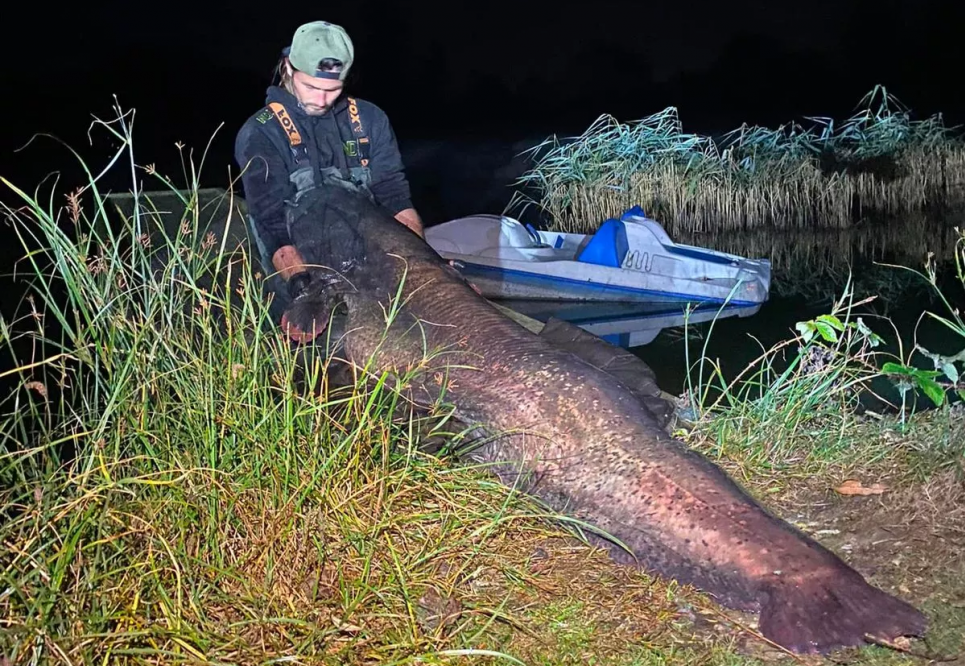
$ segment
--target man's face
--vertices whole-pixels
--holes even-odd
[[[338,80],[317,78],[300,71],[293,70],[292,85],[294,94],[301,104],[307,115],[316,116],[324,114],[334,103],[343,90],[343,82]]]

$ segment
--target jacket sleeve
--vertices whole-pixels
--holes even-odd
[[[395,134],[387,116],[378,106],[368,103],[372,110],[371,149],[370,169],[372,178],[371,189],[377,202],[389,210],[393,215],[404,209],[413,207],[410,189]]]
[[[294,197],[294,185],[290,182],[287,166],[277,149],[267,136],[249,121],[239,130],[235,143],[235,159],[242,171],[242,181],[247,207],[261,242],[270,258],[278,248],[289,243],[285,212],[285,200]]]

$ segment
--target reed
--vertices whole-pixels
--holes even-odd
[[[674,106],[640,120],[623,123],[609,115],[601,115],[582,135],[562,141],[554,135],[532,149],[535,165],[516,181],[523,202],[534,203],[546,212],[554,229],[583,233],[595,230],[604,219],[616,217],[633,205],[640,205],[672,235],[766,228],[787,229],[848,228],[861,216],[902,214],[934,206],[955,205],[965,202],[965,140],[944,125],[940,114],[919,121],[880,85],[863,97],[853,117],[839,124],[828,118],[808,118],[809,126],[794,122],[773,129],[744,125],[717,139],[685,132]]]

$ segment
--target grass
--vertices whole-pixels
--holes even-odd
[[[131,215],[111,215],[97,174],[58,207],[54,194],[30,194],[3,180],[25,205],[5,210],[22,243],[31,290],[23,316],[1,323],[0,337],[17,363],[3,374],[17,386],[5,399],[0,432],[0,663],[306,663],[339,664],[463,663],[596,664],[758,663],[738,643],[755,641],[752,628],[728,618],[702,594],[621,566],[577,540],[539,506],[485,474],[420,450],[432,438],[454,439],[445,404],[429,415],[414,414],[404,401],[405,376],[397,385],[363,365],[346,387],[326,383],[331,358],[294,354],[272,324],[244,245],[235,245],[228,226],[216,235],[206,221],[199,170],[191,166],[183,216],[170,233],[157,223],[136,177]],[[828,407],[813,421],[805,412],[825,403],[845,411],[854,405],[851,390],[869,375],[867,333],[841,316],[837,351],[850,362],[816,371],[805,350],[791,374],[780,374],[768,360],[802,342],[797,339],[763,357],[756,395],[728,383],[716,406],[705,401],[713,374],[695,382],[693,396],[704,407],[690,440],[701,447],[717,433],[717,454],[742,462],[793,461],[795,443],[789,438],[767,448],[749,432],[786,432],[804,437],[810,426],[858,428],[858,420]],[[120,144],[112,164],[176,188],[158,173],[134,163],[130,113],[96,124]],[[912,416],[897,426],[902,436],[935,453],[936,463],[923,471],[947,468],[948,453],[914,439],[929,423]],[[827,330],[815,325],[803,348],[817,351]],[[939,629],[950,635],[961,616],[950,613]],[[943,431],[933,421],[929,443]],[[229,188],[224,210],[235,211]]]
[[[419,613],[419,601],[433,590],[446,594],[458,577],[474,577],[517,532],[552,533],[538,509],[480,472],[454,469],[418,450],[418,443],[446,426],[444,418],[422,422],[406,410],[399,389],[372,375],[343,390],[322,383],[327,358],[293,355],[271,324],[243,247],[235,249],[200,226],[196,201],[184,201],[187,214],[173,237],[151,226],[143,212],[110,225],[106,200],[93,174],[86,188],[69,196],[66,210],[49,209],[5,180],[26,205],[7,213],[27,252],[24,261],[34,278],[30,313],[2,328],[12,355],[25,346],[31,355],[10,371],[21,386],[6,400],[0,449],[0,584],[1,652],[10,663],[87,663],[108,660],[261,663],[266,655],[328,663],[404,660],[454,650],[473,650],[492,623],[506,621],[498,599],[479,594],[467,601],[455,627],[432,628]],[[122,143],[115,160],[132,159],[128,117],[120,114],[117,125],[97,122]]]
[[[787,229],[847,228],[858,214],[905,214],[938,205],[961,203],[965,185],[965,141],[944,125],[940,114],[919,121],[880,85],[863,97],[854,115],[840,124],[829,118],[810,118],[810,128],[795,122],[773,129],[743,125],[718,139],[684,132],[674,106],[640,120],[624,123],[602,114],[582,135],[562,142],[555,135],[534,148],[535,165],[515,182],[525,194],[519,200],[536,204],[547,213],[554,229],[584,233],[594,231],[606,218],[617,217],[633,205],[641,205],[649,216],[660,221],[671,235],[768,228]]]
[[[927,310],[923,316],[951,330],[951,352],[937,353],[919,343],[917,329],[908,349],[891,320],[862,308],[876,299],[874,295],[856,300],[850,279],[828,313],[797,323],[795,336],[764,350],[736,376],[725,377],[718,363],[703,353],[688,366],[686,401],[695,416],[690,442],[716,458],[737,460],[763,478],[794,468],[808,475],[829,466],[871,465],[899,460],[909,469],[931,468],[924,476],[951,465],[965,472],[965,425],[960,404],[965,398],[965,327],[958,303],[963,294],[949,295],[941,290],[934,257],[930,253],[923,272],[887,265],[879,267],[912,281],[948,314]],[[894,435],[904,434],[910,414],[918,413],[916,428],[930,428],[930,423],[940,423],[941,434],[927,437],[930,446],[899,451],[894,445]],[[957,239],[951,252],[958,286],[965,294],[965,231],[956,228]],[[876,334],[869,321],[879,330],[890,326],[893,335]],[[886,351],[886,337],[893,341],[894,351]],[[704,335],[704,350],[710,337]]]

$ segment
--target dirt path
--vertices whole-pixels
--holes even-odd
[[[919,655],[928,655],[936,661],[965,664],[965,477],[960,470],[950,469],[922,483],[901,483],[885,474],[843,472],[836,478],[815,478],[792,485],[784,492],[769,498],[769,503],[785,518],[835,552],[873,584],[914,604],[928,614],[932,623],[924,639],[900,645]],[[848,650],[832,656],[824,663],[891,663],[882,651]],[[738,652],[769,661],[784,656],[760,642],[744,638],[736,646]],[[848,479],[859,481],[865,489],[879,484],[880,494],[850,495],[836,492]]]

